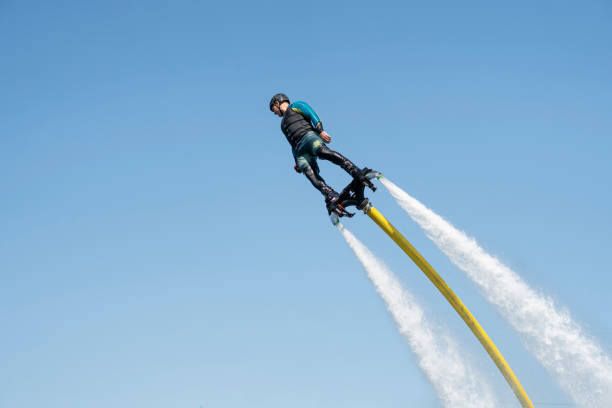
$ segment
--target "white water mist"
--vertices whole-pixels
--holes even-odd
[[[486,378],[475,372],[462,357],[455,343],[447,336],[436,333],[425,318],[422,310],[408,291],[403,290],[399,282],[390,270],[349,231],[338,223],[339,229],[365,269],[369,278],[379,294],[384,300],[396,323],[400,332],[408,341],[412,349],[418,358],[420,367],[436,390],[444,406],[448,408],[476,408],[499,407],[497,403]]]
[[[427,235],[450,260],[467,274],[469,278],[481,287],[487,300],[496,305],[515,330],[523,335],[530,350],[536,357],[555,377],[563,389],[571,396],[575,403],[584,408],[612,408],[612,362],[610,358],[595,341],[584,334],[581,328],[572,318],[567,311],[559,309],[550,298],[538,293],[527,285],[519,275],[483,250],[477,242],[426,207],[387,179],[382,177],[381,181],[400,205],[421,228],[425,230]]]

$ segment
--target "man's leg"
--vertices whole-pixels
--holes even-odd
[[[326,184],[324,179],[307,163],[300,165],[300,168],[306,177],[312,184],[315,188],[319,190],[325,197],[326,201],[329,201],[338,196],[338,193]]]
[[[326,145],[322,144],[316,152],[316,154],[319,158],[330,161],[344,169],[348,173],[356,180],[363,182],[367,182],[368,186],[370,184],[369,181],[357,166],[348,159],[339,153],[330,149]]]

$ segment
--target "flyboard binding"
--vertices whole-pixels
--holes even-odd
[[[337,198],[326,202],[327,209],[333,224],[336,225],[339,221],[339,217],[352,217],[356,214],[346,210],[349,206],[355,206],[357,210],[362,210],[366,211],[370,204],[368,199],[364,195],[366,186],[373,191],[377,191],[371,180],[375,178],[380,179],[383,173],[367,168],[361,169],[362,177],[359,179],[355,179],[344,188]]]

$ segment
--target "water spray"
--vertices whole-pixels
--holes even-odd
[[[495,408],[499,406],[485,376],[473,370],[460,351],[458,346],[446,335],[434,329],[425,316],[423,311],[410,293],[404,290],[392,271],[381,261],[347,229],[340,223],[336,223],[337,227],[359,260],[376,289],[385,302],[402,335],[406,338],[411,348],[418,358],[420,367],[435,389],[443,405],[448,408]]]
[[[471,238],[405,192],[387,179],[381,179],[382,184],[386,187],[398,203],[425,232],[438,248],[474,282],[481,288],[487,300],[496,306],[514,329],[524,337],[530,350],[548,371],[554,375],[562,387],[579,406],[586,408],[612,408],[612,361],[595,340],[587,336],[567,311],[560,310],[550,298],[535,291],[515,272],[485,251]]]
[[[518,379],[493,342],[482,327],[468,309],[442,278],[417,250],[409,242],[364,196],[365,184],[359,180],[354,180],[342,191],[335,207],[328,207],[332,223],[338,225],[339,217],[346,216],[352,217],[354,215],[345,209],[350,206],[354,206],[366,214],[404,251],[425,274],[447,300],[464,321],[485,349],[506,380],[523,407],[524,408],[535,408]],[[386,182],[381,173],[365,168],[362,173],[369,179],[378,178],[387,186]]]

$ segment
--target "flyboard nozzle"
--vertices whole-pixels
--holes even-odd
[[[331,213],[330,215],[330,219],[333,225],[335,226],[339,224],[339,216],[335,213]]]
[[[368,179],[372,179],[377,178],[375,179],[380,180],[383,176],[383,174],[381,172],[373,170],[368,171],[365,175]]]

